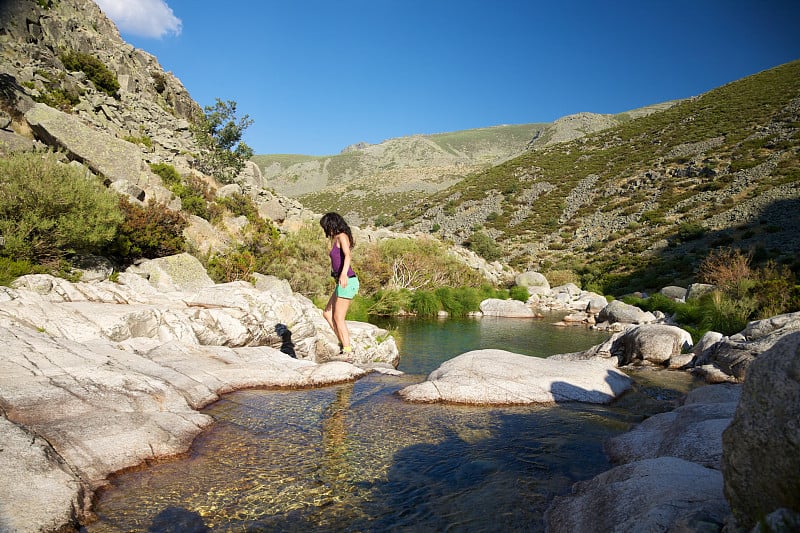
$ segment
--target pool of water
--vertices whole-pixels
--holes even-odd
[[[555,495],[567,493],[574,482],[592,477],[611,466],[602,451],[602,440],[624,431],[647,415],[673,407],[676,399],[695,384],[685,373],[643,371],[636,389],[611,406],[568,404],[547,407],[519,406],[506,408],[404,403],[394,392],[420,380],[443,361],[474,348],[501,348],[538,357],[583,349],[603,341],[607,335],[578,328],[556,328],[547,321],[484,319],[457,321],[396,320],[387,325],[396,332],[404,375],[397,377],[373,374],[351,384],[300,391],[249,390],[230,394],[204,410],[218,422],[197,438],[188,455],[113,477],[110,488],[100,494],[95,507],[98,520],[86,527],[87,532],[166,531],[539,531],[544,529],[543,513]]]

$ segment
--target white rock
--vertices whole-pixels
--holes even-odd
[[[608,403],[631,386],[631,380],[623,373],[615,369],[611,363],[604,361],[566,361],[537,358],[500,350],[475,350],[458,356],[444,363],[428,377],[427,381],[401,389],[400,394],[406,400],[420,402],[431,402],[440,401],[475,404],[514,404],[547,403],[576,401],[592,403]]]

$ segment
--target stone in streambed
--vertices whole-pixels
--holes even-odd
[[[416,402],[448,402],[485,405],[548,403],[577,401],[591,403],[608,403],[631,387],[632,380],[606,360],[578,361],[565,361],[532,357],[501,350],[489,349],[467,352],[444,363],[436,370],[430,374],[427,381],[404,388],[398,393],[406,400]]]

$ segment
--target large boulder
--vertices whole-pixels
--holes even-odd
[[[685,299],[688,300],[698,299],[707,294],[711,292],[717,288],[713,285],[700,283],[694,283],[689,285],[686,295]]]
[[[663,531],[667,532],[692,531],[720,531],[730,513],[730,508],[722,493],[722,476],[720,472],[685,460],[673,457],[661,457],[634,462],[616,467],[587,481],[573,485],[572,494],[555,498],[545,515],[548,531],[552,533],[567,533],[603,531]]]
[[[724,475],[725,494],[729,501],[739,525],[746,528],[752,527],[765,516],[781,507],[800,513],[800,332],[792,332],[780,339],[766,352],[758,356],[750,367],[743,388],[742,397],[730,427],[723,434],[722,471]]]
[[[480,309],[484,316],[515,318],[534,318],[537,316],[532,309],[523,302],[512,299],[507,300],[497,299],[486,299],[480,303]]]
[[[659,292],[662,295],[670,299],[678,301],[685,301],[688,292],[686,288],[681,287],[677,286],[667,286],[662,288]]]
[[[619,357],[620,364],[624,365],[637,361],[645,361],[657,364],[663,364],[691,348],[693,342],[690,334],[684,330],[675,326],[660,324],[646,324],[630,328],[622,335],[618,344],[618,351],[614,354]]]
[[[154,287],[163,292],[186,291],[193,291],[214,286],[214,281],[209,277],[205,268],[193,255],[186,253],[146,260],[128,269],[129,271],[144,276]]]
[[[800,331],[800,311],[776,316],[768,319],[750,322],[743,331],[730,337],[724,337],[704,351],[698,364],[709,364],[740,381],[744,381],[747,375],[749,367],[757,357],[767,351],[777,342],[790,333]]]
[[[608,403],[631,387],[632,380],[607,361],[565,361],[532,357],[501,350],[490,349],[467,352],[447,361],[429,375],[427,381],[401,389],[399,395],[407,400],[418,402],[435,402],[440,401],[471,404],[494,405],[569,402]]]
[[[83,162],[94,172],[103,176],[111,182],[123,180],[136,185],[142,185],[144,170],[141,150],[133,144],[86,125],[75,116],[65,113],[44,104],[39,103],[25,113],[25,118],[37,138],[49,145],[64,149],[72,159]]]
[[[625,303],[619,300],[613,300],[604,308],[598,313],[597,322],[636,324],[643,324],[655,322],[656,318],[652,313],[644,311],[637,307]]]
[[[515,285],[524,287],[528,289],[530,294],[545,294],[550,291],[550,285],[546,277],[542,273],[531,271],[518,274],[515,278]]]

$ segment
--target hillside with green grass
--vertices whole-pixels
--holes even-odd
[[[458,183],[466,176],[492,167],[531,149],[535,150],[621,124],[637,116],[648,114],[673,104],[669,103],[615,115],[581,113],[562,118],[552,123],[507,125],[428,135],[417,135],[386,140],[378,144],[359,143],[345,148],[340,154],[330,156],[278,155],[258,155],[253,158],[271,187],[280,194],[297,198],[306,206],[320,212],[334,210],[344,213],[352,223],[385,225],[393,223],[392,213]]]
[[[609,294],[690,281],[699,262],[713,249],[730,246],[751,253],[756,261],[771,259],[797,270],[800,251],[800,61],[795,61],[732,83],[645,116],[631,117],[618,125],[565,142],[551,144],[474,173],[442,190],[390,214],[405,230],[434,233],[447,240],[470,245],[481,253],[499,258],[521,269],[578,271],[584,284]]]

